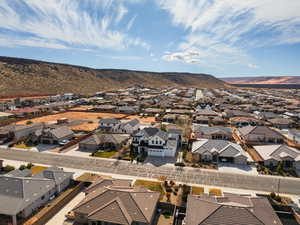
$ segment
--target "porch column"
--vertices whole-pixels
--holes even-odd
[[[16,215],[13,215],[12,218],[13,225],[17,225],[17,220]]]

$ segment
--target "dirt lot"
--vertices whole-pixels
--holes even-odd
[[[155,122],[155,117],[142,117],[134,115],[131,115],[126,118],[127,119],[137,119],[142,123],[148,123],[146,124],[153,122]]]
[[[84,112],[67,112],[63,113],[52,115],[45,116],[32,119],[30,120],[35,123],[40,122],[51,122],[55,121],[60,118],[67,118],[70,120],[98,120],[98,118],[121,118],[127,115],[122,114],[118,114],[104,113]],[[24,121],[19,121],[18,124],[25,124],[27,120],[22,120]]]
[[[109,113],[93,112],[67,112],[63,113],[53,115],[50,115],[36,118],[29,120],[35,123],[42,122],[55,122],[57,119],[62,118],[67,118],[70,120],[91,120],[96,121],[100,118],[115,118],[120,119],[126,117],[126,115],[124,114]],[[132,115],[125,118],[128,119],[138,119],[143,123],[150,123],[156,120],[155,119],[154,117],[141,118],[138,116]],[[25,120],[17,122],[17,124],[26,124],[27,120]]]

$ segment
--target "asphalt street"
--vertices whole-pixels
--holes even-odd
[[[135,164],[131,164],[130,162],[118,160],[109,160],[98,158],[91,158],[72,156],[61,154],[42,153],[16,150],[6,149],[0,149],[0,158],[11,160],[23,161],[42,164],[78,169],[107,173],[135,176],[137,177],[158,178],[161,176],[165,176],[170,180],[194,184],[199,184],[252,190],[283,193],[300,195],[300,178],[292,178],[272,176],[236,174],[210,170],[183,167],[185,168],[165,167],[166,166],[156,167],[151,165]]]

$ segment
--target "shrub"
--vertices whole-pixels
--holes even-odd
[[[31,169],[34,165],[32,163],[28,163],[26,167],[27,169]]]
[[[25,165],[20,165],[19,170],[23,170],[27,168],[26,167]]]
[[[25,123],[28,125],[32,124],[33,122],[29,120]]]
[[[171,199],[171,194],[169,193],[166,194],[167,200],[169,202],[171,201],[170,197]]]
[[[278,201],[276,202],[281,202],[282,200],[281,196],[277,195],[274,197],[274,200]]]
[[[270,196],[272,199],[275,199],[276,195],[273,191],[272,193],[271,191]]]
[[[222,191],[220,189],[212,188],[213,189],[209,189],[209,194],[212,195],[218,196],[222,196]]]
[[[3,170],[3,171],[8,172],[15,170],[15,167],[13,166],[8,165],[4,167]]]

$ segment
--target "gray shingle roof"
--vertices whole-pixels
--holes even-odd
[[[195,126],[194,127],[194,132],[200,132],[206,134],[222,133],[224,134],[231,135],[232,131],[232,129],[228,127],[223,127],[219,126],[213,127]]]
[[[28,206],[39,199],[48,192],[54,188],[55,188],[55,184],[61,183],[62,178],[65,177],[64,174],[68,177],[73,175],[73,173],[67,173],[60,170],[58,172],[57,168],[50,168],[44,171],[52,171],[54,176],[44,176],[43,172],[33,177],[4,176],[0,176],[0,203],[4,202],[7,204],[0,204],[0,214],[9,215],[15,215],[20,212]]]
[[[232,157],[236,156],[240,154],[243,155],[245,154],[243,149],[237,144],[233,143],[229,141],[223,140],[214,140],[210,139],[206,140],[207,139],[203,139],[199,141],[196,141],[193,143],[192,150],[193,153],[198,153],[202,154],[206,152],[212,152],[216,150],[220,155],[226,157],[226,156],[231,157]]]
[[[73,131],[70,128],[66,126],[61,126],[63,127],[57,127],[59,128],[52,129],[49,131],[52,135],[58,139],[59,139],[72,135],[74,135]]]

